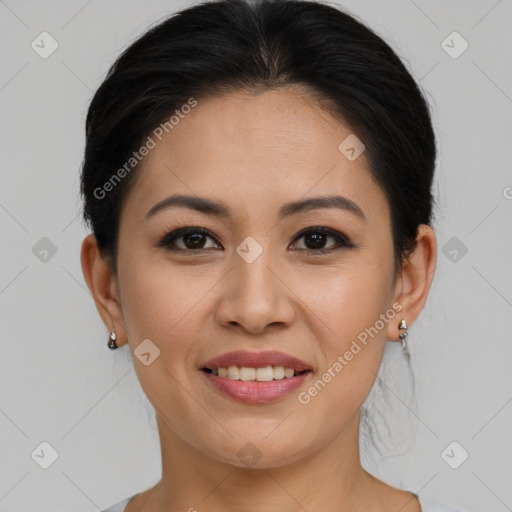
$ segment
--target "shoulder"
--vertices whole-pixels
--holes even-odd
[[[422,508],[422,512],[463,512],[458,509],[451,508],[443,505],[434,500],[429,499],[419,496],[418,498]]]
[[[124,510],[126,506],[135,496],[135,495],[127,498],[101,511],[102,512],[124,512]]]
[[[428,499],[421,496],[417,496],[419,501],[423,512],[463,512],[458,509],[447,507],[433,500]],[[101,511],[102,512],[123,512],[128,503],[136,496],[134,495],[123,500]]]

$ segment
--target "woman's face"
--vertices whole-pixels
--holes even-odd
[[[122,208],[119,236],[118,283],[123,322],[141,386],[157,412],[160,426],[192,447],[217,460],[240,466],[247,463],[242,457],[254,450],[261,466],[272,467],[296,461],[335,439],[342,432],[356,430],[359,409],[372,387],[389,333],[394,333],[402,315],[396,313],[393,251],[389,208],[383,192],[371,176],[364,152],[354,160],[362,146],[352,138],[340,145],[353,132],[319,108],[304,90],[295,86],[253,95],[241,92],[201,101],[168,132],[144,158],[144,165]],[[207,373],[204,369],[212,358],[234,351],[277,351],[304,361],[310,370],[294,381],[298,387],[280,395],[276,389],[290,377],[267,382],[230,383],[231,395],[213,384],[227,378]],[[148,214],[155,205],[176,194],[212,201],[230,213],[223,216],[174,203]],[[336,196],[345,197],[322,207],[306,201]],[[169,234],[186,226],[193,232],[170,239]],[[256,386],[271,392],[257,396]],[[240,398],[245,385],[246,400]],[[299,206],[285,208],[291,202]]]

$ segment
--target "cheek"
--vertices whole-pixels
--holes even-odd
[[[375,329],[375,325],[387,308],[382,307],[383,299],[373,292],[361,289],[355,294],[349,293],[351,287],[347,286],[346,293],[338,293],[336,301],[330,302],[329,316],[325,318],[333,332],[318,340],[324,363],[310,383],[309,387],[305,388],[297,398],[307,415],[315,420],[317,428],[322,430],[327,438],[337,436],[341,425],[345,425],[357,414],[372,388],[381,362],[386,340],[386,329]]]
[[[201,271],[195,270],[190,267],[173,267],[169,264],[143,261],[132,258],[120,266],[120,274],[123,287],[121,291],[123,313],[130,332],[136,337],[153,338],[161,343],[165,343],[179,332],[181,337],[186,336],[185,331],[191,329],[196,323],[183,321],[192,317],[200,304],[201,297],[205,295],[212,286],[213,278],[212,274],[203,276]]]
[[[353,264],[321,275],[317,271],[315,279],[306,279],[307,285],[308,306],[322,321],[325,328],[319,340],[319,348],[322,353],[324,367],[319,369],[317,377],[321,380],[309,394],[316,397],[318,407],[340,407],[345,410],[355,412],[365,399],[372,386],[381,361],[386,340],[387,326],[395,317],[395,310],[389,305],[392,294],[389,270],[382,267],[386,264],[368,253],[355,259]]]
[[[325,323],[325,332],[330,346],[336,350],[346,341],[356,337],[361,331],[373,325],[388,308],[392,294],[392,282],[390,275],[391,261],[388,265],[379,258],[372,257],[369,251],[365,253],[359,253],[337,267],[323,268],[317,268],[313,267],[306,271],[302,271],[300,279],[296,280],[295,286],[300,292],[300,296],[311,310],[315,314]]]
[[[201,323],[196,316],[201,313],[201,298],[212,287],[211,276],[198,276],[190,267],[186,272],[177,268],[171,269],[170,265],[149,263],[133,255],[119,263],[119,274],[123,287],[121,291],[123,315],[127,326],[128,339],[132,353],[134,367],[143,390],[155,409],[165,417],[174,414],[178,416],[191,417],[198,414],[194,401],[190,402],[190,397],[185,384],[190,377],[197,361],[197,348],[194,343]],[[160,351],[157,358],[148,366],[139,361],[133,352],[144,339],[150,339]]]

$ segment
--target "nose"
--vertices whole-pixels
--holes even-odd
[[[294,294],[286,284],[284,273],[276,263],[269,251],[264,250],[262,254],[254,261],[249,263],[235,253],[233,267],[223,282],[224,287],[216,309],[217,321],[224,327],[235,327],[253,334],[260,334],[267,331],[283,329],[291,325],[296,314],[293,304]]]

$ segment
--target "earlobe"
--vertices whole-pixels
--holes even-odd
[[[408,326],[411,326],[419,315],[426,302],[433,278],[437,261],[437,246],[435,234],[432,228],[422,223],[417,229],[416,245],[414,249],[403,262],[401,273],[397,280],[394,301],[402,305],[402,309],[399,316],[406,320]],[[399,323],[391,325],[391,332],[388,332],[388,339],[399,341]]]
[[[81,248],[81,264],[84,277],[96,305],[98,311],[109,333],[115,328],[117,337],[116,342],[119,347],[123,344],[124,336],[124,325],[121,308],[116,277],[114,272],[109,262],[103,257],[98,248],[96,238],[92,233],[83,240]]]

